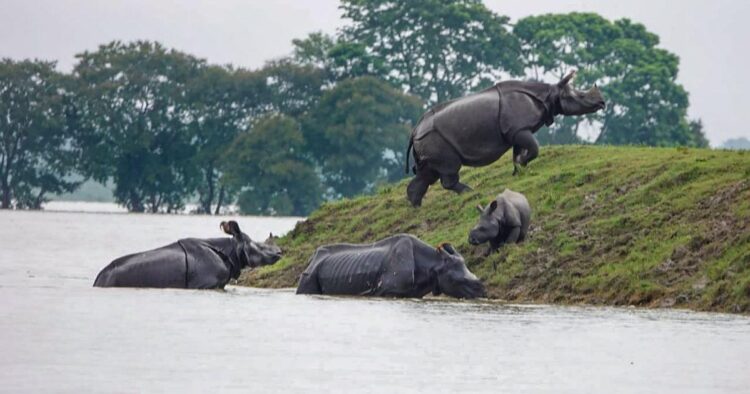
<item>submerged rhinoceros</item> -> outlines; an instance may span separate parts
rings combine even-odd
[[[481,281],[467,269],[462,256],[448,243],[435,248],[408,234],[398,234],[371,244],[336,244],[319,247],[310,259],[308,267],[301,276],[296,294],[362,295],[368,296],[420,298],[430,292],[436,295],[443,293],[456,298],[475,298],[485,296],[485,290]]]
[[[280,259],[282,252],[275,244],[273,234],[263,243],[252,241],[239,227],[235,221],[220,223],[220,229],[233,237],[229,238],[197,239],[193,238],[183,239],[160,248],[121,257],[113,261],[99,273],[94,283],[95,287],[138,287],[208,289],[223,288],[231,278],[237,278],[243,268],[272,264]]]
[[[604,99],[596,86],[587,91],[578,91],[568,84],[576,72],[571,72],[556,84],[514,81],[501,82],[483,91],[462,98],[437,105],[426,112],[412,131],[407,151],[407,173],[409,166],[409,154],[413,152],[416,164],[412,170],[416,175],[408,185],[407,196],[413,206],[419,206],[428,188],[439,179],[444,188],[460,193],[471,188],[459,181],[459,171],[462,165],[475,166],[485,166],[497,160],[513,146],[514,174],[518,171],[518,166],[524,166],[538,156],[538,145],[533,134],[544,125],[551,125],[556,115],[580,115],[594,112],[605,107]]]

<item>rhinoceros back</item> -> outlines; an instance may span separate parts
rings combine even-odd
[[[390,249],[386,246],[365,248],[353,245],[351,249],[339,250],[325,256],[319,263],[317,275],[321,290],[323,294],[367,294],[378,287],[383,271],[383,263]]]
[[[483,91],[451,102],[441,106],[429,116],[425,116],[416,129],[415,141],[430,131],[436,131],[459,155],[465,165],[480,166],[490,164],[499,158],[510,146],[505,140],[501,132],[499,123],[500,101],[498,90],[494,87]],[[421,122],[426,122],[423,127]]]
[[[185,288],[185,271],[186,267],[185,254],[182,248],[176,242],[160,248],[124,256],[115,260],[102,270],[95,280],[94,286],[101,287],[142,287],[165,288]]]

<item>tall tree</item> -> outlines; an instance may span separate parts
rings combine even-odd
[[[65,104],[69,93],[65,78],[55,71],[55,62],[25,60],[18,62],[3,58],[0,62],[0,208],[7,209],[14,207],[39,209],[46,200],[45,194],[71,192],[80,183],[67,180],[75,168],[78,155],[74,138],[65,121]]]
[[[592,12],[533,16],[519,20],[513,31],[521,43],[523,61],[527,76],[539,80],[557,80],[570,69],[578,69],[577,83],[586,86],[599,84],[608,101],[608,107],[605,111],[558,123],[549,130],[540,132],[540,139],[549,142],[578,142],[581,128],[598,130],[597,143],[626,144],[707,146],[701,130],[693,129],[687,119],[688,96],[686,91],[676,81],[680,62],[677,56],[657,47],[659,41],[658,36],[646,30],[644,26],[625,19],[612,22]]]
[[[196,152],[194,160],[201,175],[197,190],[199,197],[198,211],[202,213],[219,213],[223,205],[230,200],[230,191],[221,180],[222,175],[221,166],[223,157],[229,145],[241,131],[248,129],[253,119],[260,113],[266,91],[264,78],[257,72],[218,66],[208,66],[201,70],[198,76],[190,80],[187,86],[187,97],[190,115],[189,124]]]
[[[231,203],[239,190],[244,190],[240,207],[249,212],[247,200],[253,189],[247,189],[245,184],[226,178],[223,173],[225,165],[232,162],[224,159],[233,141],[242,132],[249,129],[258,118],[270,114],[284,114],[297,118],[302,116],[317,102],[326,83],[325,71],[317,66],[308,64],[304,65],[298,64],[287,58],[268,62],[258,71],[238,70],[222,70],[218,67],[210,67],[191,85],[193,108],[198,109],[190,124],[196,131],[196,160],[203,175],[199,189],[200,211],[209,212],[215,195],[215,213],[219,212],[221,205]]]
[[[572,69],[578,70],[575,83],[588,86],[600,81],[602,77],[599,67],[611,51],[609,41],[619,34],[613,24],[601,16],[591,13],[573,13],[569,14],[549,14],[524,18],[518,21],[513,31],[521,43],[522,57],[526,75],[531,79],[554,81],[558,80]],[[539,130],[538,137],[541,143],[551,144],[579,143],[584,141],[577,135],[582,125],[587,126],[598,119],[596,113],[584,117],[566,118],[550,127]]]
[[[689,105],[688,93],[676,80],[679,68],[679,57],[665,50],[657,48],[658,37],[646,31],[644,26],[624,19],[614,22],[623,35],[612,43],[612,59],[602,67],[603,73],[608,77],[607,88],[602,90],[611,98],[611,104],[603,115],[601,131],[596,140],[597,143],[620,144],[641,144],[655,146],[708,146],[704,136],[695,134],[696,129],[691,126],[687,116],[687,109]]]
[[[318,206],[322,197],[320,180],[311,159],[304,153],[306,142],[298,122],[288,116],[277,114],[272,114],[262,118],[253,126],[251,131],[240,134],[231,145],[225,156],[226,182],[241,190],[238,201],[241,212],[250,214],[306,215]]]
[[[293,49],[293,54],[292,58],[299,63],[313,66],[322,69],[328,69],[331,65],[331,58],[329,53],[335,44],[335,38],[325,33],[319,31],[311,33],[304,39],[292,39]]]
[[[326,92],[305,122],[305,131],[310,142],[309,148],[320,163],[325,183],[335,191],[334,196],[350,196],[369,191],[378,182],[399,180],[403,175],[404,153],[412,123],[420,115],[421,101],[415,97],[406,95],[384,82],[373,77],[361,77],[340,82],[332,89]]]
[[[340,7],[344,17],[352,21],[343,31],[343,39],[349,42],[364,45],[367,55],[381,60],[385,71],[384,77],[407,92],[420,97],[428,103],[440,102],[457,97],[499,78],[502,71],[516,73],[521,71],[518,55],[519,48],[516,38],[507,30],[508,18],[494,13],[485,7],[480,0],[417,0],[409,1],[383,0],[343,0]]]
[[[186,125],[189,120],[188,103],[186,99],[186,85],[205,65],[204,61],[174,50],[168,50],[156,42],[139,41],[127,44],[115,42],[100,46],[98,50],[77,55],[78,61],[73,72],[80,82],[78,99],[75,108],[75,118],[86,153],[84,172],[102,183],[112,176],[116,186],[114,193],[115,199],[132,211],[171,212],[184,206],[185,199],[194,192],[198,176],[193,157],[195,153],[191,135]]]
[[[388,70],[384,67],[383,61],[379,56],[369,53],[367,47],[364,43],[349,41],[342,36],[335,38],[320,32],[314,32],[304,39],[297,39],[293,40],[294,49],[293,60],[300,64],[313,66],[325,71],[329,85],[341,80],[365,76],[383,76],[388,74]]]
[[[261,99],[263,103],[262,110],[266,113],[276,112],[295,117],[300,116],[313,106],[319,98],[326,83],[326,76],[324,70],[313,65],[301,65],[288,58],[284,58],[268,62],[262,69],[258,70],[259,75],[265,82],[265,92]]]

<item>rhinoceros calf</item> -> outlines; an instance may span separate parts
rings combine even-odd
[[[460,193],[471,188],[459,181],[459,171],[462,165],[475,166],[485,166],[497,160],[512,147],[514,159],[514,175],[520,166],[525,166],[538,155],[538,145],[533,134],[544,125],[551,126],[556,115],[580,115],[594,112],[605,107],[604,99],[596,86],[587,91],[580,91],[571,87],[569,83],[574,76],[572,72],[556,84],[533,82],[505,81],[478,93],[437,105],[426,112],[412,131],[407,151],[407,173],[409,166],[409,153],[413,154],[416,164],[412,170],[416,175],[407,187],[407,197],[413,206],[419,206],[429,187],[439,179],[444,188]]]
[[[317,294],[420,298],[430,292],[436,295],[443,293],[456,298],[475,298],[485,296],[485,289],[480,280],[467,269],[463,257],[448,243],[435,248],[408,234],[398,234],[371,244],[336,244],[319,247],[310,259],[308,267],[301,276],[296,294]]]
[[[281,258],[281,249],[275,245],[273,234],[263,243],[255,242],[242,232],[235,221],[220,223],[221,230],[233,236],[229,238],[199,239],[189,238],[152,250],[124,256],[113,261],[99,273],[94,283],[95,287],[138,287],[208,289],[223,288],[231,278],[237,278],[243,268],[273,264]]]
[[[468,241],[475,246],[487,242],[491,243],[486,254],[491,254],[504,244],[522,242],[527,234],[531,217],[531,208],[526,197],[522,194],[506,188],[502,193],[497,196],[487,207],[477,206],[480,216],[477,225],[470,231]]]

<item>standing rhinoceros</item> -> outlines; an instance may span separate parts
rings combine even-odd
[[[234,221],[220,223],[220,228],[233,238],[196,239],[192,238],[182,239],[174,243],[152,250],[124,256],[113,261],[100,272],[93,285],[97,287],[138,287],[208,289],[223,288],[231,278],[237,278],[243,268],[273,264],[281,258],[281,249],[275,245],[273,234],[263,243],[252,241],[245,233],[241,232],[238,224]]]
[[[461,255],[448,243],[435,248],[408,234],[398,234],[371,244],[336,244],[319,247],[311,257],[308,267],[301,276],[296,294],[360,295],[390,297],[413,297],[420,298],[430,292],[436,295],[443,293],[456,298],[474,298],[486,296],[482,282],[468,270]]]
[[[526,237],[529,228],[531,216],[531,208],[526,197],[522,194],[505,188],[487,207],[477,206],[480,215],[478,223],[469,233],[469,244],[478,245],[489,241],[490,245],[486,253],[488,255],[495,251],[504,244],[522,242]]]
[[[538,155],[538,145],[533,134],[544,125],[551,126],[556,115],[580,115],[594,112],[605,107],[604,99],[596,86],[585,92],[574,89],[568,84],[576,72],[571,72],[556,84],[514,81],[501,82],[481,92],[437,105],[426,112],[412,131],[407,152],[407,173],[409,166],[409,153],[413,151],[416,164],[413,170],[416,175],[408,185],[407,196],[413,206],[419,206],[428,188],[439,179],[444,188],[460,193],[471,188],[459,181],[459,171],[462,165],[475,166],[485,166],[497,160],[513,146],[515,174],[519,166],[524,166]]]

